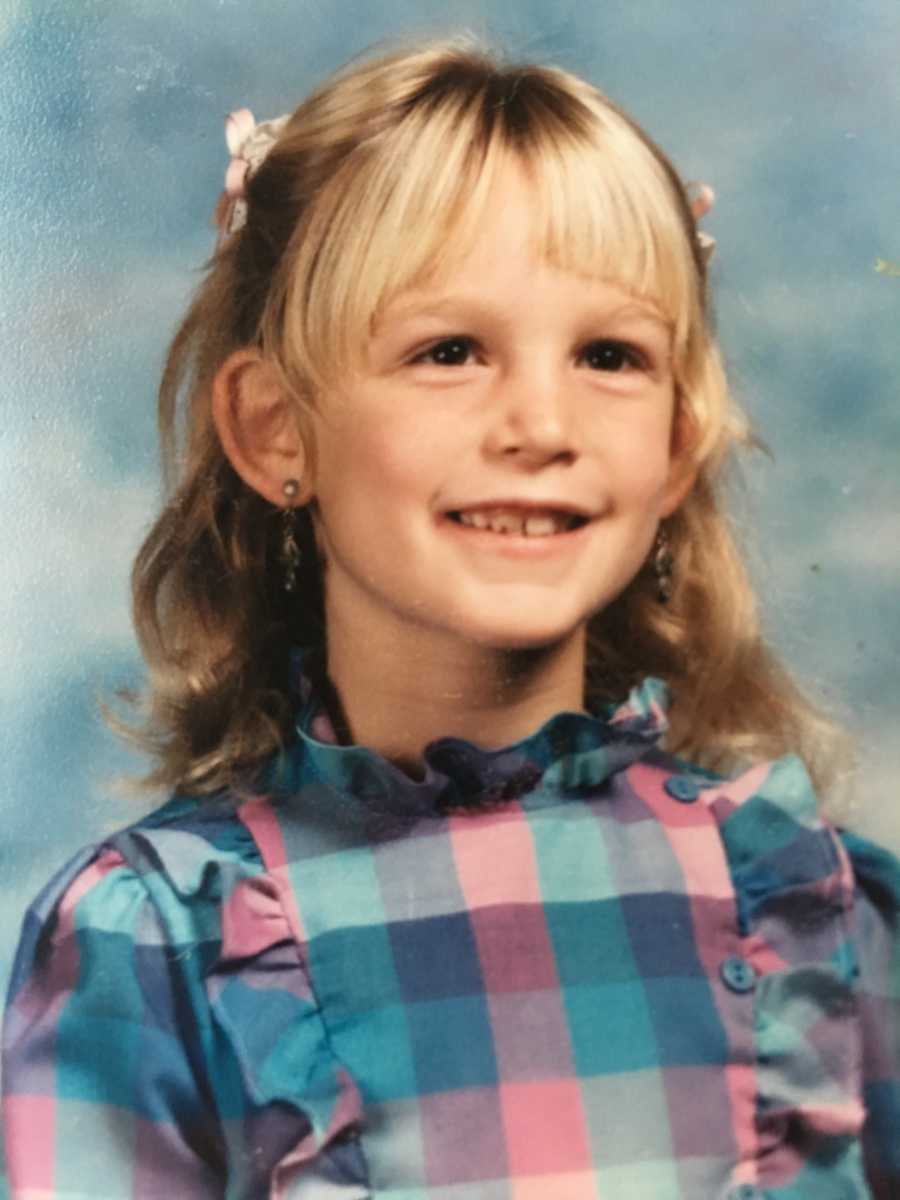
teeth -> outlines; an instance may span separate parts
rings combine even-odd
[[[541,536],[553,534],[567,523],[551,517],[542,517],[538,516],[528,518],[524,524],[525,533],[529,536]]]
[[[480,529],[490,529],[497,533],[533,536],[549,536],[569,528],[572,518],[565,514],[546,514],[527,516],[519,512],[506,511],[489,514],[483,511],[471,511],[459,513],[461,523]]]
[[[524,523],[523,516],[510,513],[501,513],[495,515],[489,520],[489,525],[492,530],[503,533],[521,533]]]

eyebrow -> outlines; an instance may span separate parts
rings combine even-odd
[[[395,308],[391,306],[377,321],[375,329],[382,328],[387,323],[393,324],[414,318],[437,316],[444,316],[450,311],[470,316],[493,317],[496,310],[479,299],[465,294],[452,294],[431,302],[412,300]],[[635,299],[603,311],[600,303],[588,315],[609,320],[634,318],[657,325],[668,331],[671,324],[649,305]],[[588,304],[585,312],[592,307]]]

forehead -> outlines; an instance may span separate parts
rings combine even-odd
[[[467,270],[466,291],[490,279],[500,265],[534,261],[584,279],[618,287],[630,297],[654,306],[669,324],[676,357],[686,348],[691,329],[703,320],[702,293],[684,208],[665,169],[632,132],[594,131],[589,135],[547,137],[529,146],[494,140],[481,146],[459,122],[447,122],[436,132],[428,122],[394,154],[380,147],[361,174],[348,183],[319,225],[324,240],[307,239],[299,260],[312,268],[293,273],[290,301],[292,344],[301,347],[314,381],[324,386],[366,362],[366,348],[390,306],[406,294],[445,285],[462,264]]]
[[[476,193],[458,212],[440,255],[430,266],[426,263],[420,286],[442,285],[467,273],[477,273],[489,284],[493,273],[515,262],[536,264],[548,262],[545,213],[541,188],[531,172],[513,158],[505,161],[480,194]]]
[[[494,302],[506,296],[513,305],[526,298],[533,285],[549,276],[565,281],[565,299],[592,304],[622,316],[672,324],[646,271],[635,272],[634,255],[628,253],[621,238],[622,253],[611,253],[612,234],[605,245],[591,245],[589,230],[567,227],[571,239],[567,242],[534,171],[512,157],[506,160],[479,197],[475,196],[459,212],[433,260],[426,260],[414,276],[384,295],[370,325],[374,335],[387,323],[415,316],[489,313]]]

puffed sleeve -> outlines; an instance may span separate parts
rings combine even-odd
[[[856,879],[856,949],[859,972],[859,1001],[863,1038],[863,1086],[867,1117],[863,1133],[866,1176],[876,1200],[895,1200],[900,1194],[900,861],[888,851],[854,834],[842,830],[841,837],[850,856]]]
[[[148,1197],[221,1197],[224,1193],[221,1141],[196,1039],[197,953],[172,943],[142,878],[114,847],[84,851],[51,881],[28,910],[13,971],[3,1030],[3,1123],[10,1191],[13,1200],[34,1200],[61,1197],[127,1200]]]
[[[313,1195],[359,1200],[369,1195],[364,1159],[356,1137],[362,1102],[354,1081],[332,1053],[329,1034],[286,909],[281,885],[266,871],[254,836],[229,804],[177,799],[73,862],[40,895],[26,915],[4,1023],[4,1126],[12,1200],[212,1200],[266,1200]]]

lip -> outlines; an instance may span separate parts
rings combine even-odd
[[[528,512],[554,511],[582,517],[588,520],[592,514],[588,509],[565,500],[545,499],[527,499],[507,497],[501,497],[448,506],[444,514],[500,508]]]

